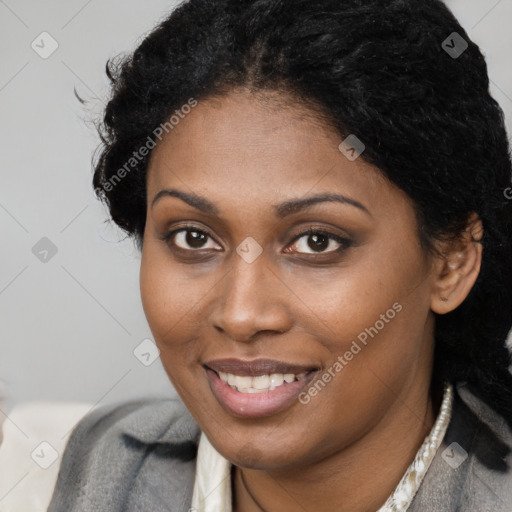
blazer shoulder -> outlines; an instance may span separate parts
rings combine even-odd
[[[48,512],[92,510],[101,503],[112,503],[112,511],[115,503],[123,501],[130,491],[129,487],[139,476],[142,462],[152,456],[165,463],[170,472],[181,465],[195,459],[200,432],[199,428],[181,401],[177,399],[152,399],[135,401],[98,407],[83,418],[74,429],[65,448],[56,484]]]
[[[190,414],[181,401],[177,399],[150,399],[105,405],[94,409],[83,417],[73,429],[66,447],[66,451],[81,448],[90,449],[93,445],[114,437],[126,436],[143,443],[170,442],[178,442],[197,438],[199,430]]]
[[[451,418],[447,431],[437,452],[410,507],[410,512],[445,512],[487,510],[495,512],[510,512],[512,508],[512,432],[504,419],[485,402],[472,393],[466,385],[458,384],[454,388],[454,398]]]

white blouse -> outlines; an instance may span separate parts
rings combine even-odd
[[[231,470],[232,464],[215,450],[204,433],[201,434],[199,443],[191,512],[232,512],[231,477]],[[453,389],[451,384],[447,383],[444,388],[444,395],[440,410],[434,425],[395,490],[389,497],[386,502],[377,512],[403,512],[407,510],[413,499],[443,439],[450,421],[453,401]]]

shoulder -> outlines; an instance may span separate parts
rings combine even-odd
[[[512,431],[504,419],[487,404],[477,397],[465,385],[459,385],[454,388],[454,399],[451,420],[442,443],[436,454],[411,507],[411,511],[434,512],[448,512],[458,510],[491,510],[495,512],[510,512],[512,508]]]
[[[132,402],[101,407],[88,414],[77,426],[71,435],[65,450],[56,486],[48,512],[72,512],[97,510],[122,511],[150,509],[155,512],[159,511],[158,504],[188,500],[193,485],[197,447],[200,432],[199,428],[180,400],[157,399]],[[168,505],[161,510],[181,510],[181,508],[169,509]]]
[[[82,446],[84,442],[89,445],[121,437],[127,437],[139,442],[148,444],[162,442],[182,442],[196,437],[200,434],[197,425],[183,403],[178,399],[149,399],[109,405],[96,408],[82,419],[75,428],[70,438],[67,449],[71,450],[79,441]]]

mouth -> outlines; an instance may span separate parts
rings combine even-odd
[[[257,417],[268,416],[279,413],[291,406],[298,398],[303,389],[309,384],[318,370],[316,367],[304,365],[294,365],[278,361],[264,360],[245,361],[233,359],[210,361],[204,365],[212,392],[221,406],[228,412],[239,417]]]

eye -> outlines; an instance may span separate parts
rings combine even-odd
[[[314,254],[337,253],[344,251],[352,244],[351,240],[325,230],[319,229],[311,228],[295,237],[293,246],[295,246],[297,252],[308,254]],[[334,244],[334,249],[330,250],[325,250],[333,246]],[[313,252],[306,252],[309,250]]]
[[[318,228],[310,228],[295,237],[292,244],[287,247],[296,247],[291,251],[287,248],[284,252],[297,252],[305,254],[318,255],[342,252],[350,247],[352,241],[334,233]],[[219,247],[207,232],[192,225],[179,228],[172,231],[165,235],[162,239],[168,244],[179,250],[191,252],[212,249],[220,252]],[[210,240],[211,246],[207,245]]]
[[[179,229],[174,230],[165,235],[163,240],[175,246],[179,249],[187,251],[210,249],[218,250],[215,245],[209,247],[206,243],[208,240],[213,241],[213,240],[208,233],[194,226],[186,226]]]

